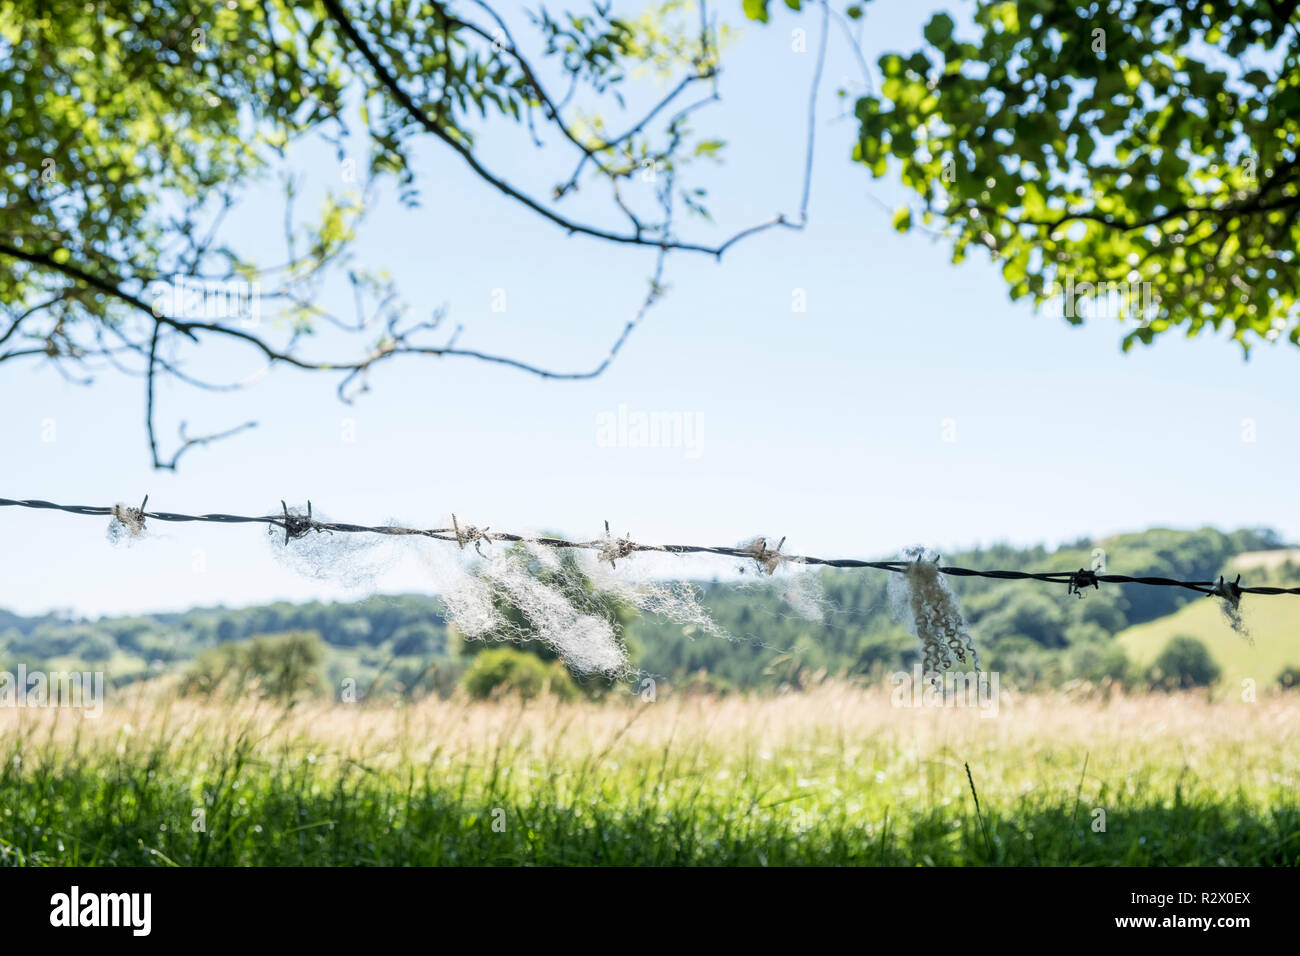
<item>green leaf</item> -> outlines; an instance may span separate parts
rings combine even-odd
[[[936,47],[942,47],[950,41],[954,28],[954,23],[950,16],[944,13],[939,13],[932,18],[923,30],[923,34],[927,42]]]
[[[912,210],[908,207],[904,206],[895,211],[892,222],[893,228],[900,233],[904,233],[908,232],[912,224]]]
[[[749,19],[759,21],[765,23],[769,22],[768,5],[768,0],[743,0],[743,10],[745,14]]]

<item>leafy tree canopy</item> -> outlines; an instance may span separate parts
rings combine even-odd
[[[675,250],[720,256],[732,243],[763,229],[798,224],[779,215],[714,246],[680,237],[675,216],[707,215],[704,190],[687,185],[682,172],[693,163],[716,162],[722,143],[691,131],[694,113],[717,99],[718,52],[727,35],[688,0],[660,0],[642,16],[617,18],[606,5],[531,15],[527,37],[517,40],[505,18],[485,0],[393,4],[364,0],[235,0],[199,5],[176,0],[52,4],[38,0],[0,0],[0,100],[6,127],[0,183],[0,360],[48,359],[70,376],[86,381],[105,368],[143,377],[147,386],[146,419],[156,467],[174,467],[181,452],[218,436],[186,437],[170,459],[160,452],[154,431],[154,378],[164,375],[218,391],[239,386],[247,372],[218,382],[185,371],[186,350],[221,340],[246,348],[260,361],[338,375],[345,399],[364,389],[369,369],[397,355],[454,356],[504,364],[551,378],[599,375],[621,346],[635,319],[595,368],[567,373],[459,346],[434,309],[412,318],[391,277],[349,258],[376,184],[396,185],[403,204],[418,206],[421,184],[410,157],[423,140],[449,151],[489,188],[573,236],[656,251],[660,260],[641,311],[660,295],[663,256]],[[286,209],[268,214],[284,224],[284,254],[275,262],[228,244],[222,220],[272,172],[283,175]],[[339,174],[325,185],[322,207],[309,214],[293,207],[299,187],[288,152],[308,135],[338,147]],[[554,187],[537,193],[508,180],[477,147],[481,132],[496,122],[511,130],[516,150],[532,150]],[[328,326],[361,339],[353,353],[310,355],[306,337]],[[368,163],[357,171],[348,139],[367,146]],[[605,199],[570,211],[570,197],[581,191]],[[356,304],[347,315],[322,307],[321,298]],[[628,81],[633,70],[649,78],[639,85]]]
[[[893,222],[900,231],[926,227],[950,241],[955,263],[981,249],[999,263],[1012,298],[1059,306],[1067,319],[1078,324],[1091,306],[1074,297],[1112,293],[1115,312],[1135,322],[1123,341],[1125,349],[1179,326],[1193,337],[1207,326],[1228,331],[1243,347],[1284,336],[1300,344],[1296,251],[1300,246],[1300,32],[1296,0],[1096,0],[1084,4],[1046,0],[978,0],[971,20],[939,12],[928,21],[918,49],[881,55],[874,89],[855,101],[861,135],[852,156],[877,178],[896,174],[919,198],[919,209],[898,209]],[[769,0],[743,0],[749,17],[768,20]],[[846,17],[862,21],[871,7],[851,0]]]

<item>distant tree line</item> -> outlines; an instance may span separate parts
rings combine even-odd
[[[413,695],[454,690],[468,669],[478,666],[477,686],[490,689],[517,672],[526,683],[558,683],[552,669],[542,671],[499,654],[475,663],[482,642],[466,642],[448,623],[439,599],[424,595],[396,595],[345,603],[274,604],[240,609],[206,608],[180,613],[74,621],[51,615],[28,618],[0,611],[0,665],[61,666],[81,662],[102,667],[118,683],[172,670],[228,675],[248,662],[235,645],[259,648],[266,635],[310,635],[321,643],[320,654],[298,647],[323,685],[337,688],[348,677],[364,691],[381,689]],[[650,676],[713,690],[800,686],[826,675],[869,677],[911,667],[917,658],[916,641],[891,614],[888,573],[828,570],[817,575],[816,614],[802,613],[770,583],[697,582],[701,602],[731,640],[719,639],[665,619],[612,607],[633,663]],[[1043,584],[977,578],[951,578],[987,666],[1021,682],[1132,680],[1135,674],[1114,636],[1126,628],[1168,615],[1199,596],[1183,589],[1107,586],[1078,599]],[[1152,530],[1096,541],[1078,540],[1055,549],[1001,545],[944,555],[945,561],[971,567],[1076,570],[1104,561],[1111,570],[1137,574],[1213,580],[1238,553],[1279,548],[1283,543],[1273,531],[1249,529],[1226,533],[1209,528],[1189,531]],[[528,641],[517,649],[550,665],[555,658],[540,641]],[[1295,578],[1298,569],[1285,565],[1253,577]],[[516,609],[504,605],[497,610],[519,627],[527,625]],[[1196,657],[1185,644],[1174,650],[1180,661]]]

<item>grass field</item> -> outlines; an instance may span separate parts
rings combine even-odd
[[[1131,659],[1142,668],[1150,665],[1174,635],[1189,635],[1201,640],[1222,671],[1217,693],[1239,697],[1243,689],[1242,680],[1250,679],[1259,693],[1274,684],[1283,667],[1300,667],[1300,628],[1295,611],[1299,597],[1278,597],[1252,600],[1248,597],[1243,605],[1249,640],[1234,632],[1224,620],[1217,601],[1194,601],[1170,615],[1121,631],[1117,638]]]
[[[108,709],[96,721],[69,710],[0,709],[0,861],[19,865],[498,864],[1296,864],[1300,859],[1300,694],[1271,695],[1254,704],[1212,703],[1200,694],[1074,699],[1062,695],[1018,697],[1004,689],[996,717],[981,717],[978,710],[894,707],[885,691],[828,686],[806,693],[770,698],[665,696],[655,703],[462,702],[431,700],[400,709],[313,705],[284,710],[264,704],[206,705],[148,695]],[[964,764],[969,763],[983,816],[976,813]]]

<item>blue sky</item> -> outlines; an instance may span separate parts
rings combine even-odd
[[[197,434],[257,418],[259,429],[185,457],[178,475],[149,469],[141,384],[105,373],[91,389],[68,384],[47,366],[10,366],[0,376],[1,495],[93,504],[149,499],[159,510],[261,513],[307,499],[339,520],[444,525],[451,511],[499,530],[545,529],[595,537],[604,520],[644,541],[732,544],[758,533],[789,536],[789,550],[813,555],[876,556],[918,542],[941,549],[995,541],[1054,542],[1152,526],[1267,525],[1300,540],[1300,510],[1293,492],[1300,407],[1293,401],[1299,355],[1287,346],[1257,349],[1248,362],[1223,338],[1168,339],[1122,355],[1120,321],[1100,317],[1079,328],[1009,301],[996,269],[979,260],[952,267],[946,248],[921,234],[897,235],[887,212],[906,197],[895,182],[873,180],[849,160],[855,125],[836,117],[835,85],[856,70],[844,45],[833,36],[820,110],[810,224],[805,232],[773,231],[736,246],[722,262],[681,253],[668,261],[668,293],[601,379],[553,383],[472,361],[408,359],[375,370],[371,392],[349,408],[335,398],[335,380],[282,369],[237,396],[210,396],[172,385],[162,389],[164,446],[183,418]],[[408,212],[387,201],[367,222],[360,261],[390,268],[417,311],[445,304],[449,322],[466,326],[460,344],[561,367],[584,368],[598,362],[644,293],[653,253],[563,235],[478,181],[435,143],[417,155],[424,207]],[[256,529],[176,524],[131,547],[111,547],[97,519],[4,509],[1,608],[102,614],[305,598],[351,599],[359,592],[300,576],[279,562]],[[770,27],[746,26],[727,62],[722,101],[699,124],[727,141],[725,165],[707,175],[717,227],[696,220],[680,231],[714,241],[740,225],[797,210],[810,55],[791,52],[790,29],[817,22],[781,11]],[[628,413],[680,413],[698,427],[695,449],[606,447],[596,424],[623,405]],[[868,7],[867,55],[916,46],[928,10],[883,0]],[[548,169],[510,131],[492,132],[479,146],[501,172],[544,190],[566,174],[569,160]],[[418,561],[399,562],[366,589],[392,592],[430,586]],[[230,226],[241,240],[259,242],[279,223],[257,202]],[[251,355],[216,349],[190,366],[198,373],[230,359],[241,372],[257,368]],[[306,156],[305,174],[328,174],[328,165]],[[490,308],[497,288],[506,293],[505,313]]]

